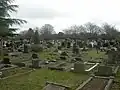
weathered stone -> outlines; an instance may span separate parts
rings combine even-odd
[[[32,60],[32,67],[35,68],[40,68],[41,67],[41,63],[40,60]]]
[[[28,47],[25,43],[24,46],[24,51],[22,52],[27,53],[28,53]]]
[[[74,72],[79,73],[80,73],[83,72],[81,73],[85,72],[85,65],[83,63],[77,62],[74,64]]]
[[[112,67],[108,66],[99,66],[98,68],[98,72],[96,72],[96,75],[101,76],[112,76],[113,72],[112,71]]]
[[[67,44],[67,48],[70,48],[71,47],[71,43],[69,41]]]
[[[61,47],[66,47],[66,44],[64,40],[61,44]]]
[[[73,53],[78,54],[79,54],[79,47],[75,44],[77,43],[74,43],[73,48]]]
[[[10,59],[6,57],[7,58],[3,58],[2,64],[11,64]]]

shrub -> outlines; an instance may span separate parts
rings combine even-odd
[[[32,53],[32,58],[35,59],[39,58],[38,57],[38,55],[34,53],[33,55]]]

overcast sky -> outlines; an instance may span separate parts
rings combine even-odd
[[[79,25],[88,22],[92,22],[97,24],[101,24],[101,23],[105,22],[116,25],[116,27],[120,28],[120,0],[16,0],[16,4],[20,5],[19,6],[18,12],[17,14],[13,14],[13,16],[19,18],[24,19],[28,21],[28,24],[26,24],[20,27],[21,29],[22,30],[35,27],[40,27],[45,24],[49,24],[53,25],[56,31],[58,32],[63,30],[63,29],[75,24]]]

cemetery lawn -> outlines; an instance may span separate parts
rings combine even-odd
[[[88,51],[86,55],[83,56],[83,59],[88,61],[89,59],[90,61],[92,56],[92,61],[99,61],[101,57],[102,58],[107,58],[107,55],[105,55],[105,52],[100,52],[100,50],[98,54],[97,52],[94,48],[93,50]]]
[[[43,59],[48,60],[46,59],[50,60],[54,60],[58,58],[58,55],[54,52],[47,51],[47,53],[45,50],[44,52],[40,52],[40,54],[39,54],[41,59]]]
[[[112,89],[110,90],[120,90],[120,68],[116,76],[115,81],[118,83],[114,83],[112,86]]]
[[[5,80],[1,80],[0,83],[0,89],[3,90],[42,90],[42,89],[45,85],[46,81],[49,81],[59,83],[61,84],[70,86],[72,89],[73,90],[77,88],[82,82],[86,80],[89,76],[84,74],[77,74],[70,72],[69,72],[53,71],[45,69],[38,69],[40,70],[36,70],[29,74],[30,75],[25,75],[17,77],[10,78]]]
[[[7,77],[17,74],[24,73],[31,70],[30,68],[15,68],[11,69],[3,71],[3,78],[6,77]]]

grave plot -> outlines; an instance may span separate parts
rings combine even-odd
[[[85,70],[86,72],[90,72],[96,70],[99,65],[99,63],[94,63],[84,62],[86,70],[85,68]]]
[[[32,68],[45,68],[49,66],[53,65],[57,62],[55,61],[49,61],[45,60],[47,61],[43,60],[32,60],[32,66],[31,64]],[[30,61],[29,64],[30,66]]]
[[[77,90],[104,90],[106,87],[108,83],[111,79],[95,78],[91,77],[87,80],[76,89]]]
[[[92,71],[96,69],[98,67],[99,63],[91,63],[83,62],[85,63],[76,62],[73,67],[72,69],[71,67],[71,71],[78,73],[86,73],[87,71],[87,73]]]
[[[21,53],[21,55],[15,56],[9,56],[10,59],[12,63],[19,63],[27,61],[30,61],[30,58],[31,54],[30,53],[26,54],[27,53],[23,54],[25,53]],[[14,52],[13,54],[15,54]]]
[[[56,83],[51,82],[47,82],[45,88],[44,86],[43,90],[70,90],[70,87],[68,86],[63,85]]]
[[[1,76],[0,77],[3,78],[15,75],[25,73],[31,70],[32,69],[26,68],[22,68],[14,67],[12,68],[4,68],[0,70],[1,74]]]
[[[68,70],[69,72],[69,70],[72,66],[72,64],[67,62],[59,62],[59,63],[48,67],[48,69],[53,70],[57,70],[64,71]]]
[[[75,90],[75,88],[77,88],[79,84],[80,84],[88,78],[88,76],[86,75],[76,74],[69,72],[64,72],[54,71],[53,69],[53,71],[46,69],[37,69],[33,72],[32,72],[28,75],[29,74],[22,75],[19,77],[15,77],[3,80],[1,80],[0,84],[1,90],[7,90],[9,88],[11,90],[16,90],[16,88],[19,88],[19,90],[34,90],[36,87],[36,90],[42,90],[46,85],[45,86],[46,81],[49,81],[57,83],[64,85],[69,86],[73,89],[70,90]]]
[[[117,66],[99,66],[97,70],[97,72],[95,72],[95,75],[98,76],[113,76],[117,73],[119,66],[115,67]]]
[[[113,75],[112,67],[104,66],[100,66],[98,69],[99,76],[93,76],[91,77],[80,85],[76,90],[110,90],[113,84],[114,80],[115,77],[111,75]],[[119,66],[118,66],[114,69],[114,73],[117,73]]]
[[[103,60],[103,58],[107,58],[107,55],[105,55],[105,52],[103,52],[97,53],[96,50],[91,50],[86,53],[88,54],[83,55],[85,54],[82,54],[82,58],[83,60],[88,62],[95,63],[103,62],[102,58]]]

